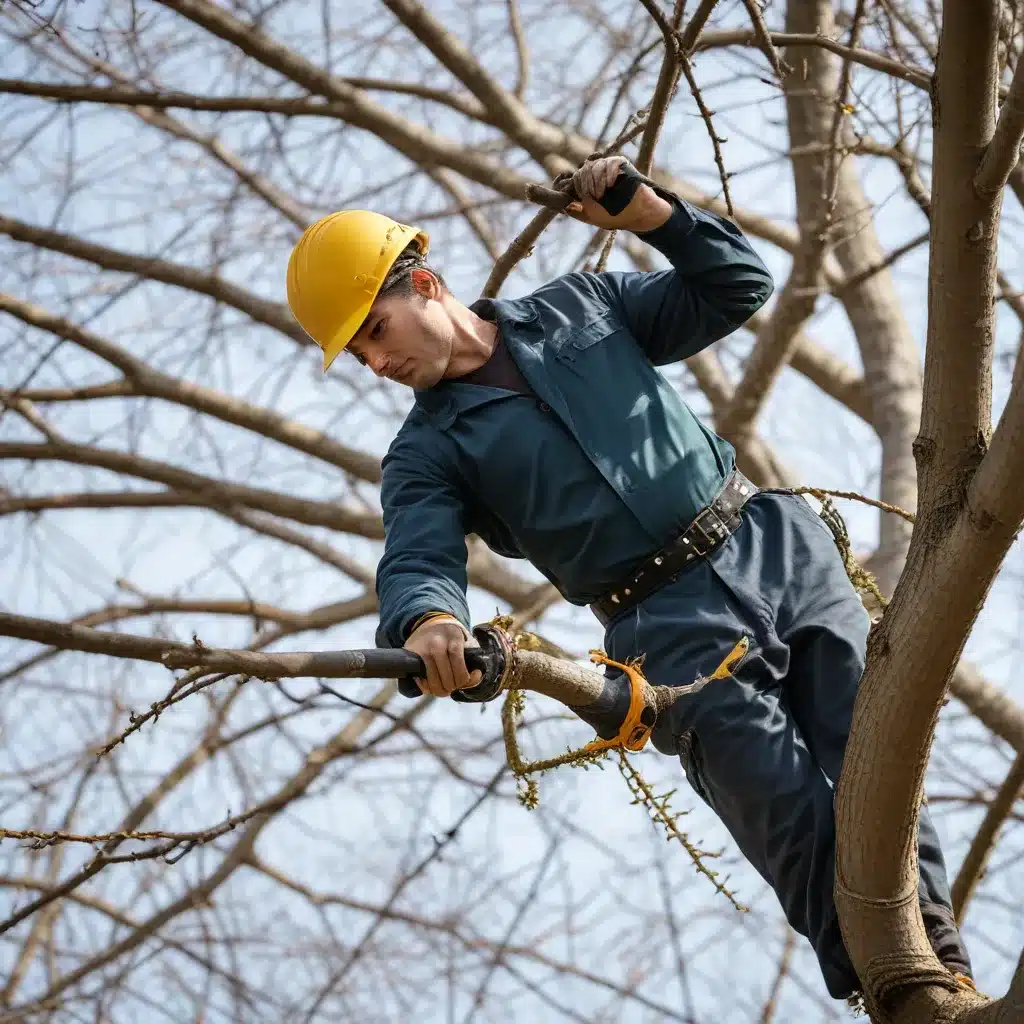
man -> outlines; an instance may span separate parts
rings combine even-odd
[[[655,367],[684,359],[738,329],[773,293],[772,276],[736,226],[645,183],[626,160],[615,157],[587,162],[573,177],[579,200],[569,212],[589,225],[632,232],[667,258],[672,269],[649,273],[571,273],[520,299],[460,303],[426,262],[426,234],[366,210],[332,214],[311,227],[297,244],[288,266],[288,301],[299,323],[324,351],[325,370],[343,349],[380,375],[415,389],[415,404],[385,457],[381,495],[387,542],[377,573],[380,646],[401,646],[422,656],[427,671],[416,692],[456,698],[481,680],[465,666],[464,647],[473,643],[466,599],[466,534],[477,533],[498,553],[530,560],[573,605],[590,605],[606,629],[604,649],[619,663],[642,654],[650,682],[689,688],[655,726],[651,741],[663,753],[679,756],[692,788],[721,818],[745,856],[773,888],[792,926],[812,941],[830,995],[847,999],[861,988],[842,940],[833,900],[835,833],[833,800],[864,662],[869,622],[827,526],[800,495],[759,490],[735,470],[733,448],[699,421]],[[946,867],[926,806],[920,820],[920,901],[931,943],[947,968],[968,983],[971,967],[953,918]],[[623,709],[605,708],[584,716],[605,738],[615,735]],[[748,649],[729,674],[713,672],[740,641]]]

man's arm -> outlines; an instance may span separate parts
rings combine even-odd
[[[736,330],[769,299],[775,287],[771,274],[738,227],[723,217],[699,209],[671,194],[639,182],[638,172],[621,157],[586,165],[574,178],[582,198],[581,218],[598,226],[629,230],[664,255],[673,266],[670,270],[648,273],[611,272],[590,276],[593,285],[627,325],[652,362],[659,365],[685,359]],[[623,196],[630,196],[627,204],[620,206]]]
[[[467,556],[461,496],[443,467],[430,460],[422,448],[415,448],[400,437],[384,459],[381,492],[386,547],[375,576],[380,618],[376,641],[381,647],[405,647],[424,658],[428,674],[420,690],[439,696],[479,683],[480,672],[467,673],[463,647],[477,645],[469,629],[470,618],[467,602]],[[403,687],[404,696],[419,695]]]

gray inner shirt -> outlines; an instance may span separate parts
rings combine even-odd
[[[469,373],[457,378],[452,378],[455,382],[479,385],[507,390],[530,396],[536,395],[522,374],[506,346],[499,328],[494,349],[486,363]],[[492,300],[481,299],[471,305],[470,309],[480,317],[491,322],[497,322]]]

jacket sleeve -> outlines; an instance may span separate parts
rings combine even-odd
[[[662,193],[664,198],[673,200],[674,209],[667,222],[657,229],[636,235],[668,258],[672,269],[647,273],[612,272],[596,275],[597,286],[605,291],[605,299],[627,325],[653,364],[662,365],[688,358],[736,330],[769,299],[775,287],[771,274],[738,227],[724,218],[695,207],[681,199]]]
[[[375,639],[378,647],[402,647],[414,623],[428,611],[447,611],[470,629],[467,599],[467,552],[464,527],[464,505],[452,472],[422,446],[414,445],[400,434],[383,461],[381,496],[385,534],[385,551],[377,566],[376,579],[380,621]]]

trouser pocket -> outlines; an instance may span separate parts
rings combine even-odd
[[[680,735],[678,743],[678,754],[682,768],[689,784],[696,793],[708,806],[714,808],[701,775],[701,757],[699,745],[695,730],[691,728],[685,731]]]

